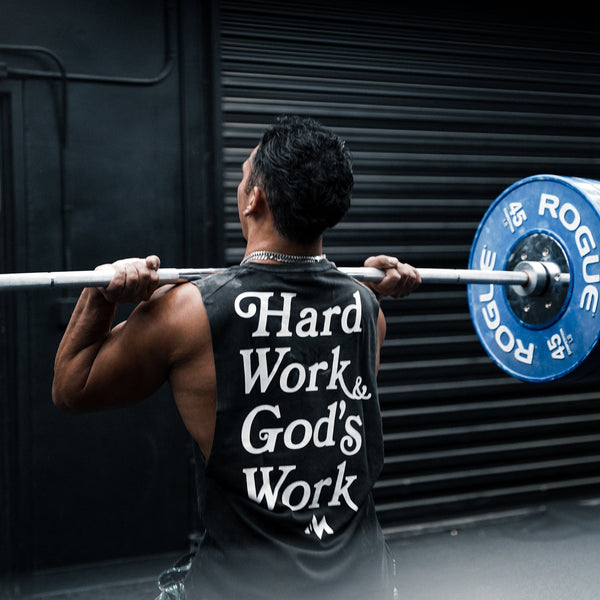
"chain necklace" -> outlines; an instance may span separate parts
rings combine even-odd
[[[313,256],[290,255],[271,251],[262,250],[253,252],[248,255],[242,260],[240,264],[244,264],[253,260],[272,260],[284,263],[314,263],[319,262],[325,259],[326,255],[324,254]]]

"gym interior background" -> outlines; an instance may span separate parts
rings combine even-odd
[[[527,175],[548,173],[600,179],[600,50],[594,17],[570,6],[549,14],[504,5],[501,9],[431,3],[193,0],[1,0],[0,29],[0,272],[88,269],[117,258],[157,253],[165,266],[195,267],[233,265],[242,255],[235,198],[242,162],[266,125],[282,112],[315,116],[347,139],[354,157],[356,185],[353,206],[345,221],[325,238],[327,255],[341,266],[360,265],[369,254],[384,252],[421,267],[466,268],[473,235],[487,207],[509,185]],[[600,393],[597,379],[538,385],[522,383],[501,372],[484,353],[471,326],[465,288],[428,285],[406,300],[385,303],[389,326],[380,375],[387,460],[375,497],[382,524],[389,535],[568,497],[593,497],[600,492]],[[191,446],[165,388],[144,404],[120,411],[81,416],[64,415],[52,406],[50,395],[54,354],[78,292],[49,291],[2,293],[0,299],[0,573],[5,576],[54,567],[185,549],[196,529]]]

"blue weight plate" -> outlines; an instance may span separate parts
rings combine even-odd
[[[513,266],[515,253],[528,246],[529,239],[544,238],[562,250],[561,255],[566,259],[571,278],[568,289],[560,298],[561,306],[550,311],[547,320],[543,314],[543,300],[531,305],[539,318],[531,320],[524,316],[529,307],[515,311],[507,296],[507,289],[504,285],[473,284],[468,286],[468,301],[474,327],[485,350],[501,369],[522,380],[532,382],[546,382],[565,377],[580,377],[589,374],[600,362],[600,350],[597,346],[600,335],[600,318],[597,311],[600,306],[600,182],[585,179],[550,175],[536,175],[516,182],[501,194],[488,209],[476,233],[470,255],[469,269],[511,270],[507,266],[510,257]],[[545,261],[548,252],[545,248],[538,256],[527,256],[526,260]]]

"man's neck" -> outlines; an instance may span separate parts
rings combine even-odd
[[[311,244],[300,244],[281,238],[277,239],[273,239],[249,240],[247,246],[245,256],[261,251],[276,254],[292,256],[302,256],[306,257],[319,256],[323,253],[321,240]]]

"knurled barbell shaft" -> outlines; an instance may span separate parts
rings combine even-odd
[[[109,284],[115,272],[109,269],[90,271],[66,271],[0,274],[0,290],[12,290],[54,287],[103,287]],[[423,283],[454,284],[485,283],[504,285],[528,285],[530,281],[530,274],[523,270],[507,271],[493,270],[450,269],[422,268],[418,270]],[[224,270],[223,268],[178,269],[174,268],[159,268],[158,273],[161,284],[174,283],[181,280],[196,280]],[[379,282],[384,276],[384,272],[376,268],[362,267],[341,267],[340,270],[361,281],[370,282]],[[552,276],[556,282],[569,283],[569,273],[560,273]]]

